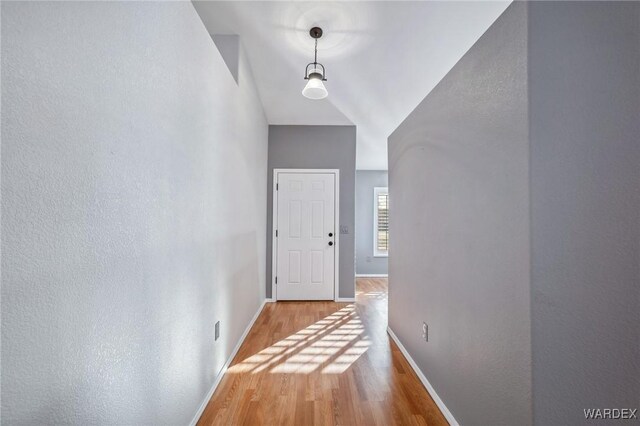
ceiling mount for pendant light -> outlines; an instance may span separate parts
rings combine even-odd
[[[317,27],[310,28],[310,36],[315,39],[314,62],[310,63],[306,66],[304,79],[308,80],[306,85],[302,91],[303,96],[315,100],[324,98],[328,96],[328,92],[322,82],[327,80],[324,66],[317,62],[317,49],[318,39],[322,36],[323,32],[321,28]]]

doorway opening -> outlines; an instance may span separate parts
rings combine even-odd
[[[386,278],[388,274],[388,259],[390,251],[390,238],[393,231],[390,221],[390,193],[388,185],[388,172],[384,170],[356,170],[356,176],[355,231],[356,261],[356,278]]]

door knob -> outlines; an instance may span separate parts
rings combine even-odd
[[[329,232],[328,236],[331,237],[333,236],[333,233],[331,232]]]
[[[329,246],[331,246],[333,245],[333,241],[329,241],[328,245],[329,243]]]

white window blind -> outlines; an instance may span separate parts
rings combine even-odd
[[[388,256],[389,232],[389,205],[388,188],[384,187],[376,187],[374,190],[374,256]]]

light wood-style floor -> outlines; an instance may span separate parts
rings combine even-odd
[[[199,420],[200,425],[447,425],[445,419],[397,347],[387,335],[387,279],[357,279],[356,303],[314,302],[279,302],[266,305]]]

